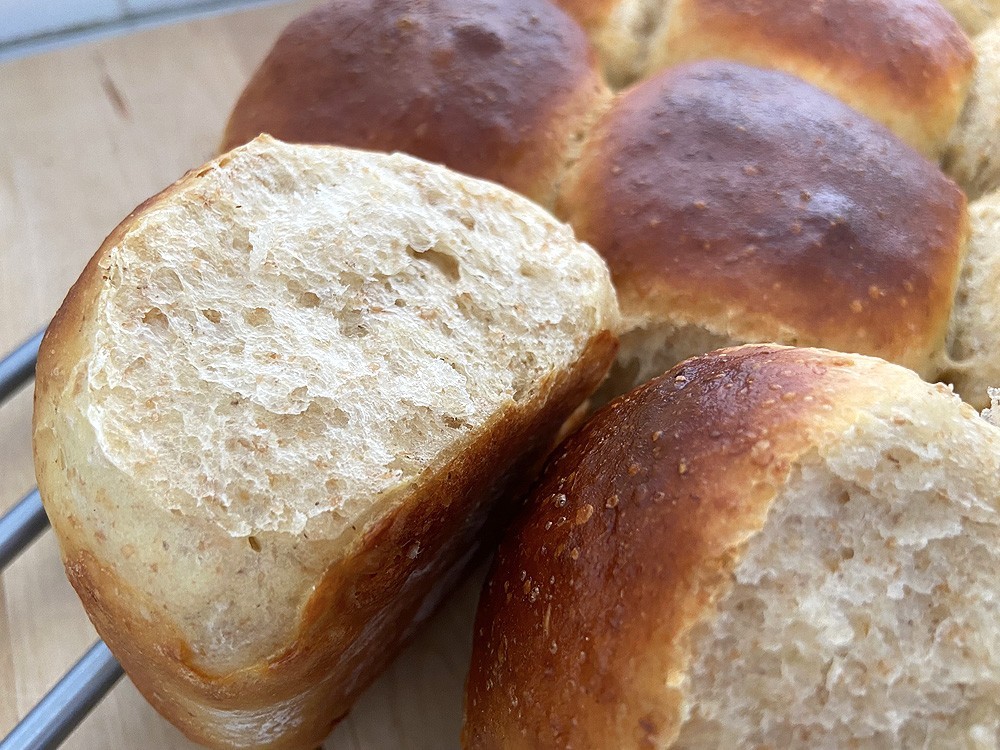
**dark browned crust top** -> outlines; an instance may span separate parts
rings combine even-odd
[[[622,95],[596,126],[576,172],[566,183],[558,210],[576,229],[578,237],[596,247],[610,264],[625,312],[664,320],[711,321],[738,336],[764,335],[765,339],[875,354],[921,369],[944,336],[967,231],[966,197],[931,163],[880,126],[825,93],[790,75],[727,62],[699,62],[669,70]]]
[[[921,111],[936,107],[939,99],[956,97],[963,87],[954,83],[967,80],[976,60],[970,41],[953,17],[935,0],[824,0],[818,3],[799,0],[682,0],[699,17],[700,23],[721,38],[735,39],[744,45],[772,47],[780,55],[804,55],[825,65],[836,65],[839,73],[853,77],[849,84],[879,89],[883,95]]]
[[[685,656],[678,635],[705,613],[727,582],[739,549],[749,533],[762,527],[767,512],[796,458],[840,431],[876,391],[870,362],[859,367],[853,358],[827,351],[751,346],[694,358],[607,406],[556,451],[520,519],[504,539],[484,589],[476,622],[463,737],[465,748],[556,748],[651,747],[676,732],[681,695],[667,681],[683,673]]]
[[[401,151],[479,177],[497,181],[540,201],[551,191],[563,167],[567,145],[606,95],[588,40],[579,25],[546,0],[338,0],[307,13],[287,26],[235,105],[224,139],[223,150],[245,143],[263,131],[288,142],[333,144],[383,151]]]

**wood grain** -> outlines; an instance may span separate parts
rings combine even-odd
[[[134,206],[213,154],[231,103],[282,27],[313,3],[297,2],[215,19],[196,21],[0,65],[0,300],[0,353],[6,352],[42,326],[55,311],[68,288],[102,240]],[[367,693],[324,745],[329,748],[430,749],[456,747],[461,713],[462,686],[469,658],[472,615],[479,579],[467,583]],[[0,737],[7,732],[97,637],[63,574],[54,538],[47,533],[0,577]],[[128,681],[124,679],[64,745],[75,750],[129,749],[171,750],[194,747],[149,707]],[[10,506],[34,485],[30,454],[30,387],[0,408],[0,510]]]

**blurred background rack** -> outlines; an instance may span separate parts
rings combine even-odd
[[[0,227],[0,570],[0,729],[0,750],[62,746],[75,750],[194,750],[195,746],[152,711],[99,640],[67,580],[36,491],[30,445],[32,374],[41,331],[100,242],[133,207],[213,155],[230,106],[282,27],[317,1],[284,2],[221,16],[204,17],[12,59],[0,54]],[[457,747],[463,684],[470,648],[472,615],[479,584],[474,580],[465,585],[361,700],[324,746],[340,750]],[[0,0],[0,25],[11,6]]]

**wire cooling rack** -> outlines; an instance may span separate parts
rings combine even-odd
[[[98,640],[0,743],[0,750],[45,750],[58,747],[96,704],[100,701],[123,674],[121,667],[103,642]],[[0,572],[4,569],[49,526],[37,488],[31,491],[0,519]],[[43,332],[39,332],[0,360],[0,405],[33,378]]]

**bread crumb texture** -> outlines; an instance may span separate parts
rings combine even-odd
[[[719,602],[717,612],[694,627],[689,635],[692,658],[684,683],[683,721],[675,747],[947,747],[992,748],[1000,746],[1000,589],[997,579],[1000,520],[996,482],[1000,466],[1000,435],[944,389],[912,382],[900,396],[871,405],[838,440],[813,448],[794,468],[770,509],[765,526],[748,540],[732,575],[732,588]]]
[[[608,272],[599,256],[541,209],[504,189],[401,155],[384,155],[324,146],[290,146],[264,136],[191,174],[134,213],[107,242],[68,299],[43,354],[35,437],[42,492],[65,549],[92,552],[131,587],[140,618],[165,618],[177,626],[199,667],[215,674],[247,665],[287,646],[311,592],[328,569],[415,491],[430,472],[462,470],[461,453],[507,415],[541,407],[554,380],[576,365],[594,336],[617,329],[617,307]]]
[[[600,265],[570,245],[567,231],[520,201],[518,218],[503,203],[483,209],[475,194],[497,192],[464,180],[457,197],[452,176],[403,156],[356,158],[339,151],[313,149],[306,160],[293,148],[274,143],[238,152],[204,174],[174,200],[146,214],[100,264],[107,283],[98,301],[88,414],[107,458],[154,489],[170,510],[206,512],[234,537],[265,531],[302,532],[318,518],[328,534],[364,513],[371,500],[413,479],[433,458],[480,426],[497,408],[522,400],[551,368],[571,360],[601,312],[593,305],[569,305],[557,286],[590,299],[600,286]]]

